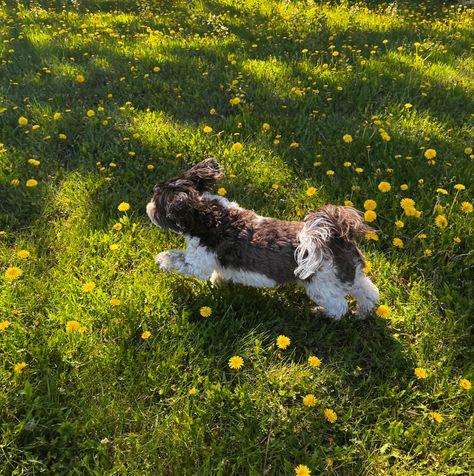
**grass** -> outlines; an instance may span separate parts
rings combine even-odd
[[[473,464],[473,402],[469,382],[474,378],[472,329],[473,201],[473,12],[450,2],[346,3],[215,0],[188,2],[100,2],[4,2],[0,4],[0,418],[0,466],[4,474],[197,474],[201,475],[294,474],[297,465],[305,465],[315,474],[355,475],[362,474],[468,474]],[[351,202],[363,211],[365,199],[376,200],[378,240],[362,243],[390,316],[360,322],[348,317],[338,323],[313,313],[304,292],[289,286],[272,291],[227,284],[215,289],[197,280],[159,273],[152,259],[157,252],[184,245],[181,238],[153,227],[143,211],[155,184],[210,156],[217,157],[227,172],[222,185],[230,198],[259,213],[295,220],[322,204]],[[399,204],[402,198],[413,198],[420,217],[408,217]],[[228,360],[236,354],[245,362],[241,370],[229,369]],[[288,336],[292,343],[284,351],[275,345],[278,335]],[[322,359],[319,368],[307,364],[311,354]],[[308,393],[318,400],[311,408],[302,403]],[[336,422],[326,420],[324,409],[336,411]],[[377,188],[383,180],[392,186],[385,194]],[[446,217],[446,226],[435,226],[436,216]],[[415,376],[415,368],[426,369],[426,379]],[[213,309],[210,317],[199,315],[203,306]],[[124,213],[117,209],[122,201],[131,205]],[[237,141],[243,146],[239,153],[230,148]]]

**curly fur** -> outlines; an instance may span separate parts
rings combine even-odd
[[[361,314],[367,314],[375,305],[378,299],[378,290],[363,273],[364,259],[353,239],[370,230],[357,210],[349,207],[326,205],[308,214],[304,222],[285,221],[259,216],[255,212],[241,208],[235,203],[209,193],[223,173],[215,159],[208,159],[196,165],[179,177],[157,184],[151,201],[147,206],[147,212],[153,223],[165,229],[181,233],[186,237],[187,250],[175,250],[159,253],[157,263],[163,271],[174,271],[201,279],[211,279],[215,282],[227,280],[258,287],[271,287],[277,284],[295,282],[303,285],[312,299],[326,309],[326,314],[339,319],[348,309],[345,295],[351,293],[359,299]]]

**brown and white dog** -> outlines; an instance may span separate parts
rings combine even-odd
[[[332,318],[339,319],[349,311],[345,296],[349,294],[358,300],[358,316],[363,318],[373,310],[379,299],[379,291],[363,271],[365,264],[363,256],[353,240],[371,230],[365,223],[358,211],[350,207],[327,205],[309,213],[303,222],[285,221],[260,216],[220,196],[208,193],[222,176],[222,171],[216,160],[211,158],[200,162],[182,175],[155,186],[153,196],[146,208],[148,216],[155,225],[184,235],[187,245],[186,250],[172,250],[159,253],[155,260],[161,270],[215,282],[226,280],[257,287],[272,287],[284,283],[297,283],[303,286],[311,299],[324,309],[325,313]]]

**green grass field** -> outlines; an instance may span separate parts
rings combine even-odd
[[[371,3],[258,0],[135,1],[26,1],[22,4],[5,0],[0,4],[0,469],[2,475],[308,475],[468,475],[474,466],[473,341],[474,289],[473,137],[474,87],[474,10],[451,3],[427,2]],[[207,157],[217,157],[227,173],[219,192],[260,214],[298,220],[324,203],[351,204],[361,210],[375,207],[377,235],[360,244],[370,263],[368,272],[381,291],[382,311],[363,322],[349,316],[338,322],[313,313],[303,289],[256,289],[229,284],[216,288],[193,279],[159,272],[153,258],[160,251],[185,245],[182,238],[152,226],[144,211],[155,185]],[[233,355],[244,359],[239,371],[227,365]],[[290,345],[281,350],[276,342],[279,335],[290,337]],[[201,316],[203,306],[212,309],[209,317]],[[119,211],[123,201],[131,208]]]

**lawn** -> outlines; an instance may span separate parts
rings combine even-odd
[[[474,10],[452,2],[344,2],[228,0],[163,1],[2,1],[0,7],[0,470],[4,475],[300,475],[466,475],[474,465],[473,338],[474,292],[474,153]],[[218,192],[259,214],[300,221],[311,210],[327,203],[352,205],[361,210],[377,231],[360,244],[368,259],[367,272],[381,290],[381,310],[363,322],[348,316],[337,322],[314,312],[303,290],[289,286],[259,290],[229,283],[218,286],[159,271],[153,260],[158,252],[185,245],[181,236],[153,227],[144,210],[155,185],[207,157],[216,157],[226,172]]]

